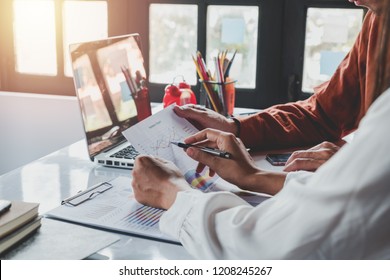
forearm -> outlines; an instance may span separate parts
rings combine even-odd
[[[238,184],[239,187],[246,190],[273,195],[277,193],[282,189],[286,179],[287,173],[283,172],[277,172],[258,170],[258,171],[249,176],[242,180],[242,184]]]
[[[340,138],[340,132],[335,124],[324,114],[319,110],[317,104],[318,100],[314,98],[301,102],[291,103],[272,107],[258,114],[248,117],[239,119],[241,125],[240,138],[247,147],[264,150],[268,149],[285,148],[312,145],[317,144],[326,140],[334,140]]]

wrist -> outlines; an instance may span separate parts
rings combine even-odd
[[[269,194],[273,195],[279,192],[283,187],[286,177],[287,173],[283,172],[272,172],[259,170],[249,176],[247,176],[247,180],[245,180],[245,189],[251,191]]]
[[[169,185],[164,187],[165,190],[162,196],[161,195],[162,200],[161,204],[162,208],[167,209],[169,209],[174,203],[179,192],[191,189],[191,188],[188,184],[184,179],[173,179],[170,183]]]
[[[230,117],[232,130],[231,132],[237,137],[240,137],[241,128],[241,124],[239,120],[234,117],[232,117],[231,119]]]

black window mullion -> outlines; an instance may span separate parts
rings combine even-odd
[[[197,37],[198,35],[197,42],[197,50],[199,51],[206,57],[206,51],[207,23],[207,8],[208,4],[204,1],[199,1],[198,6],[198,28]],[[193,89],[198,101],[200,100],[200,91],[201,85],[198,81]]]

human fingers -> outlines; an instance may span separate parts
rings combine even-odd
[[[196,170],[197,173],[202,173],[206,167],[206,165],[202,163],[198,162],[198,164]],[[210,169],[209,170],[209,176],[212,177],[217,173],[214,170]]]
[[[292,171],[286,166],[290,166],[293,162],[306,160],[308,162],[316,160],[320,161],[326,161],[331,157],[334,155],[335,151],[328,149],[323,149],[321,150],[308,150],[296,151],[290,156],[285,165],[284,171]],[[307,170],[309,169],[305,169],[303,170]]]
[[[295,160],[302,157],[304,158],[306,156],[303,156],[308,154],[310,150],[300,150],[298,151],[293,152],[286,162],[285,166],[286,166],[290,164]]]
[[[210,123],[210,125],[213,125],[211,121],[211,124],[209,120],[210,119],[209,115],[213,113],[209,112],[206,111],[208,110],[203,107],[196,105],[190,104],[186,104],[188,105],[180,106],[176,106],[172,109],[179,117],[184,118],[191,122],[194,126],[201,130],[207,127],[208,127],[207,123]]]
[[[204,129],[184,139],[184,143],[188,144],[192,144],[201,142],[208,141],[207,136],[206,130],[208,129]]]
[[[233,134],[214,129],[208,128],[207,128],[184,139],[184,142],[188,144],[196,144],[194,145],[209,147],[223,149],[230,143],[235,142],[236,138]]]
[[[227,133],[211,129],[206,129],[200,132],[195,135],[191,136],[190,139],[186,138],[185,142],[190,142],[194,141],[197,146],[209,147],[214,148],[218,148],[227,151],[226,149],[235,150],[231,148],[233,147],[227,148],[228,144],[227,142],[238,142],[234,144],[237,146],[244,145],[234,135]],[[202,155],[196,147],[194,151],[189,151],[188,155],[194,159],[199,161],[196,172],[201,173],[204,169],[206,167],[207,163],[210,164],[209,160],[214,161],[213,158],[206,157],[202,156]],[[209,169],[209,175],[213,177],[216,173],[216,171],[212,169]]]
[[[233,120],[229,119],[218,113],[212,110],[197,106],[198,105],[189,104],[191,105],[185,105],[180,107],[178,106],[174,107],[174,112],[180,117],[185,118],[189,121],[200,130],[206,128],[212,128],[217,129],[228,132],[235,133],[237,132],[237,124]]]
[[[206,166],[202,163],[198,162],[198,164],[196,170],[197,173],[201,173],[204,169]]]
[[[132,183],[135,199],[142,204],[158,208],[168,209],[172,205],[176,197],[176,193],[181,190],[188,188],[188,185],[180,171],[173,163],[159,158],[141,155],[136,158],[132,175],[133,175],[133,179]]]
[[[198,161],[198,163],[196,171],[197,173],[201,173],[207,165],[209,167],[215,166],[220,164],[222,158],[220,158],[214,155],[209,154],[200,150],[200,149],[195,148],[191,147],[186,150],[188,156],[190,157],[196,161]]]
[[[146,155],[140,155],[136,157],[134,164],[132,173],[133,181],[133,182],[138,180],[142,178],[140,175],[142,174],[143,170],[148,165],[148,161],[152,158],[150,156]]]
[[[290,164],[295,160],[300,158],[305,159],[303,158],[312,159],[320,159],[327,160],[331,158],[340,148],[339,146],[334,144],[330,142],[324,142],[307,150],[301,150],[293,152],[291,156],[289,158],[286,163],[286,166]]]
[[[186,104],[188,105],[178,106],[174,106],[173,110],[179,117],[186,118],[191,118],[195,119],[199,117],[199,114],[201,114],[208,111],[206,110],[209,110],[201,106],[192,104]]]
[[[156,186],[153,181],[152,175],[155,173],[151,171],[151,165],[153,165],[153,159],[149,156],[143,155],[139,155],[135,160],[134,167],[132,173],[132,185],[135,199],[140,203],[151,206],[158,206],[158,194],[155,188]],[[144,174],[150,174],[151,176],[144,176]]]
[[[231,160],[228,162],[223,158],[210,154],[199,149],[195,147],[191,147],[186,150],[187,154],[196,161],[200,162],[202,167],[207,166],[219,174],[219,171],[227,171],[222,168],[232,165],[232,162],[236,164],[240,162],[245,166],[253,164],[253,160],[245,148],[241,141],[232,134],[218,131],[210,129],[207,129],[200,134],[198,139],[208,138],[211,142],[215,143],[216,147],[222,151],[229,152],[232,156]]]
[[[209,175],[212,176],[216,174],[227,181],[240,187],[240,186],[247,187],[247,182],[245,181],[250,179],[250,175],[255,173],[258,171],[252,159],[249,155],[245,149],[242,150],[238,148],[237,149],[225,150],[232,154],[231,159],[227,159],[223,158],[213,155],[211,155],[196,148],[191,147],[186,150],[188,156],[201,163],[209,168]]]
[[[283,171],[287,172],[296,171],[300,170],[313,171],[317,170],[320,166],[326,162],[328,160],[322,159],[321,159],[301,158],[299,158],[294,160],[288,164],[284,167]]]
[[[337,151],[340,149],[340,146],[328,141],[325,141],[309,149],[310,150],[315,150],[328,149],[332,150]]]
[[[171,162],[161,158],[145,155],[141,155],[136,158],[133,170],[133,176],[135,176],[149,179],[153,179],[155,177],[159,178],[173,176],[181,176],[180,170]],[[146,173],[147,175],[149,171],[151,176],[142,176]],[[140,173],[140,175],[137,174]]]

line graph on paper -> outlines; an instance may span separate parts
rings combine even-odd
[[[175,162],[176,159],[184,154],[174,154],[171,142],[174,141],[182,141],[187,137],[199,131],[190,123],[186,120],[177,116],[173,111],[173,107],[169,107],[149,117],[137,124],[124,131],[123,134],[130,143],[142,154],[147,154],[163,158],[167,160]],[[188,170],[186,167],[184,171]],[[178,149],[182,152],[181,148]]]
[[[149,148],[152,154],[156,156],[162,156],[166,158],[168,152],[170,156],[171,154],[171,142],[176,141],[181,141],[189,135],[193,134],[194,132],[192,128],[185,126],[186,127],[169,126],[164,129],[164,132],[159,134],[161,136],[157,138],[156,138],[154,142],[150,143]],[[169,151],[166,150],[168,149]]]

